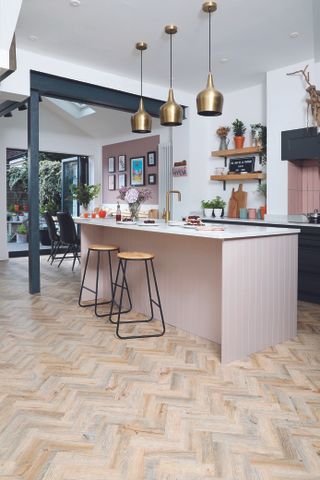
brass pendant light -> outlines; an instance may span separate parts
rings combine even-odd
[[[212,72],[211,63],[211,46],[211,14],[216,11],[217,7],[216,2],[210,1],[203,4],[202,9],[204,12],[209,14],[209,71],[206,88],[197,95],[197,110],[199,115],[206,116],[218,116],[222,114],[223,104],[223,95],[218,91],[214,88]]]
[[[178,30],[176,25],[167,25],[164,32],[170,35],[170,85],[167,102],[163,104],[160,108],[160,122],[162,126],[178,126],[182,125],[183,115],[183,110],[181,106],[175,102],[172,83],[172,69],[173,62],[172,47],[172,35],[176,34]]]
[[[140,53],[140,67],[141,73],[140,77],[141,81],[141,94],[138,111],[131,117],[131,122],[132,132],[141,134],[150,133],[152,128],[152,118],[149,113],[145,112],[142,93],[142,89],[143,81],[142,83],[143,75],[142,52],[148,48],[147,44],[144,42],[140,42],[136,44],[136,48]]]

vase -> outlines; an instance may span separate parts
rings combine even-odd
[[[130,218],[131,216],[132,221],[138,221],[141,204],[138,202],[133,202],[135,203],[128,204],[130,213]]]
[[[80,215],[83,216],[84,216],[85,212],[87,215],[88,211],[88,206],[81,205],[80,208]]]
[[[226,136],[222,136],[221,138],[220,136],[220,141],[219,150],[226,150],[228,149],[228,145],[230,141]]]

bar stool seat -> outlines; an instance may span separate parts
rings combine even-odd
[[[88,250],[99,251],[119,251],[119,247],[115,245],[111,245],[95,244],[91,244],[88,246]]]
[[[82,280],[81,284],[79,297],[78,302],[79,306],[84,307],[90,307],[94,305],[95,315],[99,317],[104,317],[109,315],[108,313],[102,314],[98,312],[98,306],[110,304],[112,303],[114,285],[112,269],[111,253],[115,252],[119,253],[119,248],[117,245],[101,244],[89,244],[87,252],[87,256]],[[99,279],[100,277],[100,255],[107,252],[108,256],[109,274],[111,295],[111,299],[106,301],[98,302]],[[85,283],[88,265],[91,253],[97,253],[96,274],[95,290],[85,285]],[[83,290],[86,290],[94,294],[94,303],[83,303],[82,298]],[[129,292],[127,288],[127,284],[125,283],[124,289],[127,290],[128,297],[129,299],[130,309],[120,313],[126,313],[131,310],[132,306]]]
[[[119,259],[128,260],[149,260],[154,259],[155,255],[150,253],[140,252],[121,252],[117,255]]]
[[[165,331],[165,326],[163,313],[158,286],[153,263],[155,255],[151,253],[141,252],[127,252],[119,252],[117,256],[119,260],[117,272],[113,290],[111,307],[109,317],[111,323],[116,324],[116,334],[119,339],[131,339],[157,337],[164,335]],[[151,314],[149,318],[144,320],[121,320],[122,309],[123,295],[126,289],[130,303],[130,307],[132,307],[131,299],[130,299],[126,275],[127,265],[129,261],[139,262],[143,262],[145,266],[146,277]],[[120,334],[120,325],[124,324],[147,323],[154,319],[154,305],[158,307],[162,326],[161,332],[157,333],[138,335],[127,335],[125,336]],[[152,294],[149,271],[150,267],[156,295],[156,300],[152,298]],[[119,305],[115,300],[117,287],[120,287],[120,298]],[[118,306],[118,312],[113,313],[114,304]],[[122,283],[119,282],[120,270],[122,274]],[[112,315],[117,315],[117,321],[112,320]]]

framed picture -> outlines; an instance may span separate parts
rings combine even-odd
[[[108,180],[108,189],[111,190],[115,190],[115,175],[109,175]]]
[[[119,155],[118,160],[118,171],[121,172],[125,172],[126,170],[126,156],[124,155]]]
[[[144,162],[145,158],[146,157],[143,156],[139,157],[135,157],[130,159],[130,180],[131,186],[143,186],[144,184]]]
[[[156,152],[154,151],[150,152],[148,152],[147,157],[147,165],[150,166],[156,166]]]
[[[119,189],[126,186],[126,174],[124,173],[122,173],[118,175],[118,187]]]
[[[156,174],[148,174],[148,184],[151,185],[155,185],[156,183]]]
[[[115,172],[115,157],[109,157],[108,160],[108,172],[111,173]]]

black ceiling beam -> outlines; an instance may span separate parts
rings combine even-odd
[[[0,117],[1,117],[10,112],[14,110],[20,106],[21,102],[16,102],[9,100],[7,100],[0,104]],[[23,101],[22,103],[24,103]]]
[[[140,96],[119,90],[99,86],[53,75],[46,74],[36,71],[30,71],[31,89],[36,90],[43,96],[51,97],[88,104],[134,113],[138,110]],[[159,117],[160,107],[165,102],[159,100],[147,97],[143,97],[146,111],[154,117]],[[185,106],[182,106],[185,112]]]

